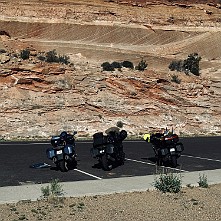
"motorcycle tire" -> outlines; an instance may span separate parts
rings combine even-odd
[[[63,172],[67,172],[68,170],[68,165],[67,161],[63,160],[59,161],[59,167],[62,173]]]
[[[71,158],[68,162],[68,166],[67,164],[69,170],[73,170],[73,169],[77,168],[77,162],[75,158]]]
[[[110,162],[107,157],[107,154],[104,154],[101,158],[101,160],[102,166],[105,171],[110,171],[111,170],[113,166]]]
[[[155,155],[156,162],[157,166],[162,166],[163,164],[163,162],[161,158],[159,157],[157,156],[159,155]]]
[[[178,167],[177,166],[177,156],[173,155],[171,157],[171,166],[174,168]]]

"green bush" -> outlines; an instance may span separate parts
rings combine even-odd
[[[50,186],[42,187],[41,189],[43,197],[55,196],[59,196],[63,194],[63,192],[62,185],[59,184],[59,180],[57,179],[55,179],[50,182]]]
[[[143,71],[146,69],[148,65],[147,65],[146,61],[145,61],[142,59],[135,68],[136,70]]]
[[[61,63],[66,64],[66,65],[70,63],[69,60],[69,56],[63,55],[59,55],[59,59],[58,57],[59,63]]]
[[[118,121],[116,125],[117,127],[122,128],[123,126],[123,122],[122,121]]]
[[[58,63],[67,64],[71,63],[69,61],[69,56],[63,55],[58,55],[55,49],[51,51],[50,51],[45,54],[45,57],[41,55],[39,56],[38,57],[39,60],[45,61],[51,63],[53,62]]]
[[[168,67],[171,71],[182,71],[186,73],[187,75],[190,72],[195,75],[199,76],[200,72],[199,74],[200,67],[199,69],[199,63],[201,59],[201,57],[196,53],[195,53],[188,55],[188,58],[183,61],[179,60],[180,61],[172,61]]]
[[[209,185],[208,184],[207,177],[203,174],[204,175],[199,175],[199,182],[198,180],[199,187],[206,188],[208,188]]]
[[[55,62],[59,62],[59,58],[58,58],[56,50],[55,49],[46,53],[46,57],[45,61],[50,63]]]
[[[108,62],[105,62],[101,64],[101,66],[103,69],[103,71],[114,71],[114,67]]]
[[[201,59],[201,57],[196,53],[195,53],[188,55],[188,57],[185,61],[184,59],[183,67],[184,71],[188,73],[189,72],[190,72],[195,75],[199,76],[199,62]]]
[[[159,190],[163,192],[163,193],[168,192],[172,193],[176,193],[180,192],[181,188],[181,180],[180,176],[176,175],[172,173],[168,173],[170,174],[160,174],[159,178],[154,180],[154,187]]]
[[[132,62],[128,61],[123,61],[122,64],[123,67],[127,68],[134,69],[134,66]]]
[[[183,69],[183,63],[180,59],[179,61],[172,61],[169,66],[169,69],[172,71],[176,71],[174,70],[181,72]]]
[[[29,59],[30,53],[31,52],[27,49],[25,49],[20,52],[20,57],[24,60]]]
[[[115,68],[119,69],[123,67],[122,66],[120,62],[117,62],[115,61],[111,63],[111,65],[115,70]]]

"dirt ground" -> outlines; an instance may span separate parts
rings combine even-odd
[[[183,188],[181,192],[176,194],[168,193],[164,193],[155,190],[153,191],[126,193],[118,193],[109,195],[95,196],[88,196],[76,198],[61,198],[58,200],[52,198],[47,200],[43,199],[35,202],[24,201],[13,204],[1,205],[0,206],[1,221],[24,220],[80,220],[101,221],[105,220],[112,221],[123,221],[125,220],[136,221],[140,220],[145,221],[156,221],[160,220],[169,221],[175,220],[184,221],[210,221],[221,220],[221,184],[208,186],[210,188],[190,187]]]

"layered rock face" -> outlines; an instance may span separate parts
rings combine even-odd
[[[0,24],[0,97],[1,101],[0,118],[0,137],[7,140],[16,139],[46,139],[64,130],[71,131],[78,130],[78,137],[89,138],[96,132],[103,131],[121,121],[131,137],[141,137],[144,133],[173,127],[176,133],[184,136],[199,135],[221,135],[221,130],[221,44],[221,26],[219,18],[220,10],[218,4],[206,5],[207,4],[191,5],[187,8],[174,5],[161,5],[157,3],[149,7],[140,7],[104,1],[74,1],[65,1],[64,3],[32,1],[32,5],[25,1],[19,1],[18,5],[14,5],[10,2],[0,2],[1,7]],[[200,75],[175,71],[171,71],[168,67],[172,61],[185,60],[190,53],[197,53],[201,56],[200,65]],[[104,71],[100,65],[105,62],[121,61],[130,61],[136,66],[143,59],[148,65],[144,71],[127,68],[117,68],[113,71]],[[46,53],[55,49],[59,55],[65,55],[69,57],[69,63],[47,62],[39,58]],[[21,50],[26,50],[30,53],[27,59],[22,59]]]

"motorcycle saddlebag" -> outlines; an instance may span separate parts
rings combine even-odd
[[[55,157],[55,150],[53,148],[49,148],[46,150],[46,154],[48,159],[53,159],[51,158]]]
[[[182,143],[178,143],[176,146],[177,153],[178,152],[182,152],[184,149],[184,147]]]
[[[99,149],[95,148],[91,148],[90,151],[92,157],[95,158],[99,155]]]
[[[95,147],[102,146],[104,143],[104,136],[102,132],[97,132],[99,133],[95,133],[93,136],[93,146]]]
[[[64,153],[67,155],[73,155],[74,154],[74,150],[72,145],[66,145],[64,148]]]

